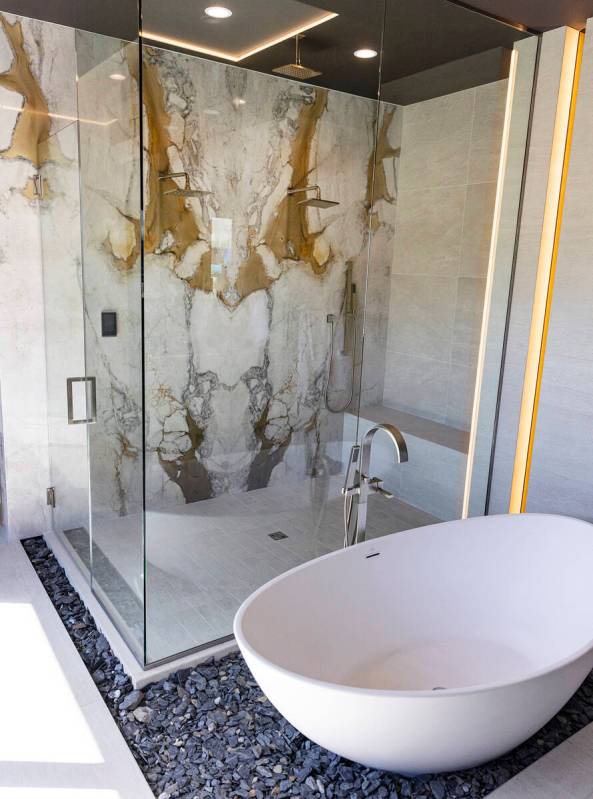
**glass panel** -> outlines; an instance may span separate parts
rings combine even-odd
[[[493,348],[488,382],[481,383],[482,322],[489,311],[495,269],[498,265],[496,309],[503,311],[503,329],[513,253],[506,243],[514,240],[534,68],[534,47],[524,33],[444,0],[405,0],[387,5],[381,92],[383,118],[392,115],[391,134],[379,136],[374,202],[377,214],[389,220],[394,236],[387,247],[378,234],[373,237],[366,308],[366,327],[360,433],[378,421],[390,422],[400,428],[408,443],[409,463],[397,465],[388,439],[375,439],[373,469],[397,497],[387,504],[381,496],[371,496],[367,536],[372,537],[462,516],[475,391],[481,386],[483,397],[496,402],[501,353]],[[507,206],[498,264],[491,257],[499,238],[496,209],[501,197],[500,165],[507,152],[504,134],[507,108],[513,108],[512,169],[505,186]],[[521,65],[521,88],[515,93],[517,56]],[[396,153],[386,169],[383,157]]]
[[[80,157],[80,181],[86,376],[96,380],[96,421],[88,426],[92,547],[92,588],[140,660],[144,657],[143,578],[143,472],[140,191],[140,140],[138,80],[138,44],[77,30],[76,43]]]
[[[86,425],[68,423],[68,379],[83,378],[85,374],[83,306],[81,279],[79,173],[77,114],[75,36],[74,30],[44,23],[45,35],[54,37],[57,62],[54,66],[55,73],[61,75],[60,91],[52,95],[49,135],[43,145],[45,151],[54,155],[41,164],[35,191],[38,197],[43,267],[44,311],[45,329],[50,481],[55,493],[55,506],[52,510],[53,528],[67,546],[84,572],[90,577],[89,514],[88,495],[89,475]]]
[[[208,20],[200,5],[143,3],[143,27],[152,40],[143,50],[145,181],[144,338],[146,358],[146,577],[147,657],[150,662],[229,636],[239,602],[265,581],[301,562],[343,546],[341,487],[351,444],[356,440],[363,304],[369,239],[368,226],[373,171],[380,58],[358,59],[352,53],[360,46],[380,50],[384,2],[365,3],[362,10],[343,13],[344,3],[314,4],[286,0],[225,3],[234,14],[225,20]],[[301,63],[318,75],[286,66],[297,61],[294,32],[309,26],[299,43]],[[388,248],[390,233],[377,218],[378,233]],[[185,53],[168,44],[173,39],[185,41]]]
[[[514,90],[511,115],[508,121],[508,146],[504,167],[504,181],[502,185],[500,217],[491,280],[487,297],[489,308],[483,341],[483,358],[480,392],[476,399],[477,412],[470,442],[470,465],[467,482],[469,489],[467,513],[472,516],[488,513],[489,491],[501,379],[501,366],[503,362],[507,320],[516,249],[531,107],[539,40],[532,38],[515,43],[516,56]]]

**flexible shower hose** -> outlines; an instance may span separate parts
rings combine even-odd
[[[334,350],[335,322],[334,318],[330,320],[331,329],[330,342],[330,349],[328,375],[325,388],[324,397],[325,405],[326,409],[332,413],[341,413],[349,406],[353,399],[354,394],[355,372],[355,366],[357,339],[356,313],[352,311],[353,327],[353,344],[352,359],[351,382],[349,398],[343,406],[335,408],[331,406],[329,399],[329,388],[331,381]],[[347,314],[344,321],[346,324]]]

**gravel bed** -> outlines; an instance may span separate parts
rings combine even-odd
[[[263,799],[288,797],[358,799],[365,796],[377,799],[480,799],[593,720],[593,675],[589,677],[563,710],[537,734],[506,756],[480,767],[457,773],[409,778],[373,770],[343,759],[308,740],[283,719],[263,695],[239,653],[178,672],[139,691],[134,690],[128,677],[42,537],[36,537],[21,542],[48,594],[157,799]]]

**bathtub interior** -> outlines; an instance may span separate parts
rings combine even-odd
[[[397,534],[322,558],[275,580],[247,601],[240,616],[241,633],[254,655],[299,675],[342,685],[380,690],[422,690],[461,688],[519,681],[574,655],[593,640],[593,623],[589,609],[593,603],[593,526],[575,520],[536,515],[490,517],[441,524]]]

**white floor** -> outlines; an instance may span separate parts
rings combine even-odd
[[[593,724],[589,724],[580,731],[495,791],[489,796],[493,799],[593,799]]]
[[[19,543],[0,541],[0,799],[155,799],[101,697]]]

